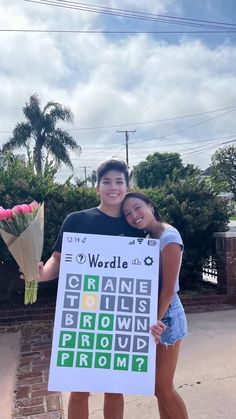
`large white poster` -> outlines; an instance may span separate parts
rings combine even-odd
[[[64,233],[61,260],[58,289],[49,380],[49,390],[68,391],[82,391],[122,393],[131,394],[154,394],[156,346],[150,332],[150,326],[156,322],[157,316],[157,306],[159,259],[159,240],[113,236],[105,236],[86,234]]]

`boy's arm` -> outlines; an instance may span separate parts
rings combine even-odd
[[[44,282],[52,280],[57,278],[59,274],[59,269],[60,263],[61,253],[54,251],[52,255],[45,264],[44,266],[42,262],[40,262],[39,267],[39,282]]]

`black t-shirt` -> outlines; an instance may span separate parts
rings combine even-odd
[[[145,237],[144,232],[141,230],[135,229],[128,225],[128,224],[123,216],[119,217],[112,217],[107,215],[101,211],[97,208],[93,208],[86,210],[72,213],[67,216],[64,221],[61,228],[55,244],[54,243],[53,251],[61,252],[62,240],[64,232],[81,233],[90,234],[94,234],[118,236],[139,237]]]

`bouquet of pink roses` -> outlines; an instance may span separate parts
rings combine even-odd
[[[43,247],[43,237],[44,215],[44,205],[35,201],[28,205],[24,204],[15,206],[11,209],[5,209],[0,206],[0,233],[9,250],[19,266],[20,270],[25,275],[25,296],[24,300],[25,304],[33,304],[37,299],[37,293],[39,274],[38,264],[40,263]]]

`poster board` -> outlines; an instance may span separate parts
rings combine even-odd
[[[116,236],[107,236],[88,234],[64,233],[59,278],[48,389],[60,391],[106,392],[130,394],[154,394],[156,346],[150,332],[150,326],[156,322],[157,314],[159,258],[159,241],[154,239],[147,239]]]

